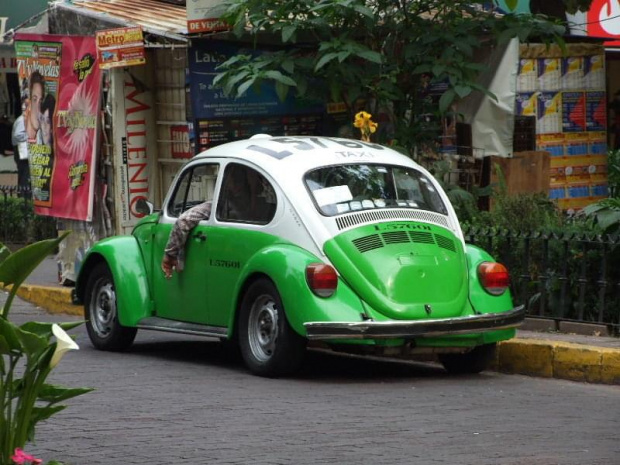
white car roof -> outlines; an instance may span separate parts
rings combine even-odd
[[[199,154],[194,158],[225,157],[231,157],[251,162],[267,171],[279,181],[282,176],[298,178],[310,170],[324,166],[355,163],[373,163],[406,166],[426,171],[411,159],[391,149],[377,144],[342,138],[299,136],[293,136],[273,137],[265,135],[258,135],[253,138],[229,143],[217,146]]]
[[[284,194],[289,199],[320,251],[324,242],[337,234],[343,227],[337,224],[336,217],[325,217],[317,211],[304,185],[303,178],[307,172],[320,167],[347,164],[371,164],[394,165],[412,168],[424,173],[433,184],[444,202],[448,211],[448,216],[422,211],[417,212],[410,209],[396,209],[386,218],[363,212],[350,212],[343,215],[352,218],[348,227],[352,227],[361,221],[368,222],[395,220],[414,220],[434,223],[452,230],[463,242],[463,236],[452,205],[439,184],[428,171],[406,156],[392,149],[377,144],[342,138],[303,136],[278,136],[258,135],[248,139],[224,144],[210,149],[194,157],[194,161],[226,158],[232,161],[243,160],[260,168],[270,175]]]

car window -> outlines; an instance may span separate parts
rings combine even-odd
[[[332,216],[353,211],[386,208],[408,208],[426,210],[447,215],[447,210],[439,194],[431,181],[422,173],[412,168],[397,166],[366,164],[352,164],[331,166],[313,170],[306,174],[305,181],[306,185],[310,191],[319,210],[325,215]]]
[[[259,224],[268,224],[273,218],[277,207],[275,191],[273,187],[265,177],[255,170],[247,166],[235,163],[231,163],[225,168],[221,191],[216,212],[216,216],[219,221],[241,222]]]
[[[168,216],[177,217],[185,211],[205,201],[212,201],[214,196],[215,186],[219,169],[219,165],[215,164],[205,164],[201,165],[196,165],[186,170],[177,183],[174,194],[171,199],[168,205]]]

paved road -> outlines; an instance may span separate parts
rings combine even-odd
[[[434,365],[379,362],[311,353],[301,373],[293,379],[269,380],[248,375],[240,360],[212,340],[175,337],[164,333],[142,332],[130,353],[119,354],[94,351],[83,328],[74,330],[82,350],[68,354],[49,379],[59,384],[93,386],[97,391],[69,401],[69,408],[38,428],[36,445],[27,450],[46,460],[57,459],[72,465],[171,464],[342,464],[357,463],[366,464],[585,465],[620,464],[620,443],[617,438],[620,413],[620,387],[491,373],[454,379]],[[72,317],[53,316],[38,312],[29,304],[19,301],[12,313],[12,320],[66,321]]]

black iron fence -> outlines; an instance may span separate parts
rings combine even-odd
[[[56,237],[56,219],[43,216],[35,215],[33,205],[31,193],[29,189],[24,189],[14,186],[0,186],[0,242],[5,244],[22,245],[49,238]]]
[[[515,302],[526,304],[529,315],[565,320],[606,324],[617,335],[620,329],[620,236],[594,235],[579,233],[562,233],[499,231],[493,228],[464,228],[466,242],[480,246],[509,268],[511,276],[511,286]]]

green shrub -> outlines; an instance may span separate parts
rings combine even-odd
[[[57,237],[56,222],[55,218],[37,215],[34,212],[32,201],[21,198],[7,197],[5,198],[0,196],[0,241],[7,243],[28,244],[36,241]]]

